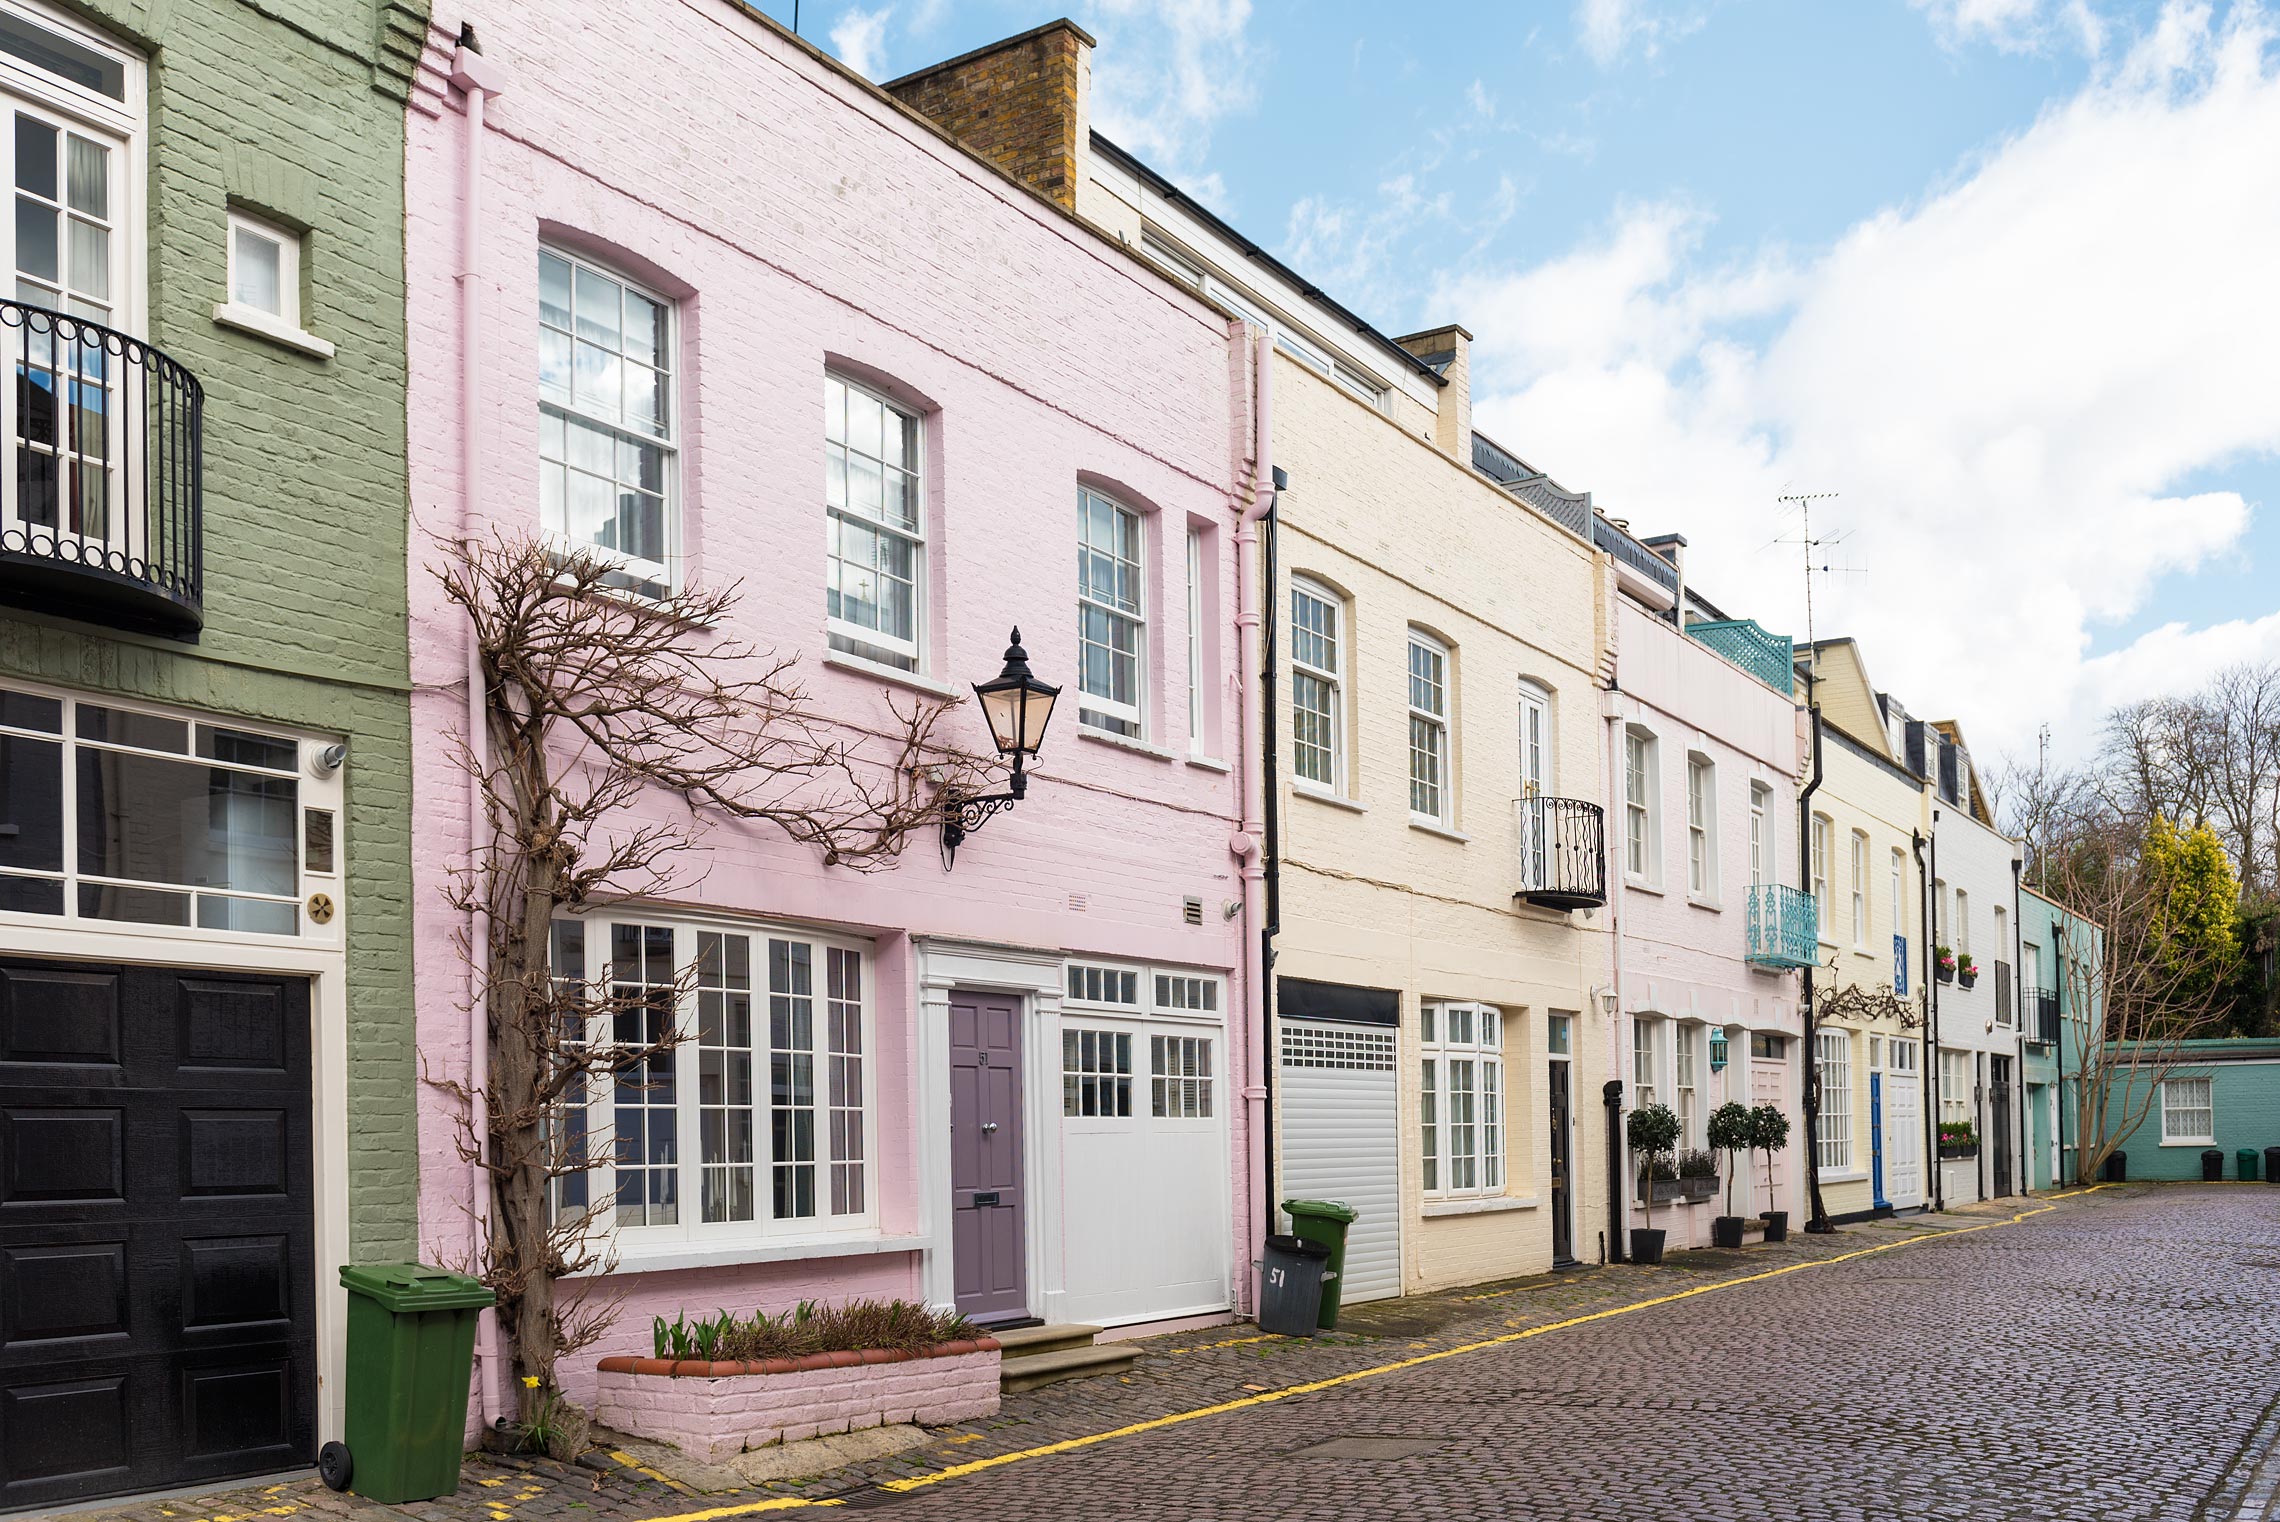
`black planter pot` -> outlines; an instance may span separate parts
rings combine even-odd
[[[1935,964],[1936,977],[1940,983],[1949,983],[1954,981],[1956,976],[1955,970],[1951,968],[1939,967]]]
[[[1970,989],[1975,987],[1978,980],[1978,974],[1975,970],[1971,972],[1959,972],[1958,981],[1963,989]]]
[[[1742,1246],[1745,1222],[1742,1217],[1720,1216],[1713,1219],[1713,1245],[1718,1248],[1737,1249]]]
[[[1651,1266],[1658,1265],[1663,1261],[1664,1245],[1667,1233],[1663,1229],[1643,1228],[1632,1228],[1629,1237],[1629,1246],[1631,1261],[1637,1264]]]
[[[1764,1224],[1764,1241],[1769,1242],[1781,1242],[1786,1240],[1788,1229],[1788,1213],[1784,1211],[1769,1211],[1761,1213],[1761,1219]]]

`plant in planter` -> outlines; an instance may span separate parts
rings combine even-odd
[[[1972,955],[1967,952],[1956,955],[1956,979],[1962,987],[1967,989],[1975,986],[1978,973],[1978,968]]]
[[[1712,1150],[1727,1153],[1726,1184],[1726,1214],[1713,1219],[1713,1243],[1719,1247],[1736,1248],[1741,1247],[1744,1221],[1732,1213],[1732,1192],[1735,1169],[1735,1154],[1747,1151],[1751,1145],[1750,1109],[1737,1102],[1729,1102],[1713,1112],[1707,1121],[1707,1139]]]
[[[1971,1158],[1978,1155],[1979,1143],[1973,1122],[1967,1119],[1940,1122],[1938,1129],[1938,1151],[1943,1159]]]
[[[1957,966],[1957,956],[1950,947],[1943,945],[1936,945],[1934,949],[1934,960],[1937,977],[1942,982],[1952,982],[1956,976]]]
[[[1763,1151],[1766,1157],[1768,1199],[1774,1197],[1773,1155],[1785,1148],[1790,1134],[1790,1120],[1779,1108],[1771,1104],[1761,1104],[1749,1111],[1749,1144],[1752,1151]],[[1767,1243],[1786,1240],[1788,1214],[1785,1210],[1769,1210],[1761,1212]]]
[[[1630,1231],[1630,1252],[1633,1262],[1652,1265],[1661,1263],[1666,1232],[1653,1226],[1655,1194],[1654,1181],[1658,1164],[1675,1151],[1681,1129],[1676,1114],[1665,1105],[1651,1104],[1632,1111],[1626,1119],[1626,1138],[1631,1149],[1640,1159],[1642,1192],[1646,1207],[1648,1226]]]
[[[1687,1149],[1678,1154],[1676,1173],[1685,1199],[1697,1203],[1714,1198],[1717,1192],[1719,1168],[1717,1156],[1710,1150]]]

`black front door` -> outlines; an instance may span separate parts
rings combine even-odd
[[[309,985],[299,978],[0,959],[0,1507],[15,1508],[266,1472],[311,1461],[315,1444],[315,1295]]]
[[[2012,1193],[2012,1161],[2014,1152],[2011,1109],[2010,1063],[2008,1058],[1992,1058],[1991,1063],[1990,1136],[1994,1194],[1999,1197]]]
[[[1556,1058],[1549,1063],[1549,1092],[1552,1255],[1556,1265],[1573,1262],[1572,1223],[1570,1063]]]

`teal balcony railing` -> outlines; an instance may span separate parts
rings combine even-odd
[[[1750,887],[1747,902],[1748,961],[1760,967],[1786,969],[1806,968],[1817,964],[1817,928],[1812,897],[1802,889],[1782,885],[1760,884]]]
[[[1786,694],[1794,691],[1794,645],[1790,637],[1772,634],[1750,619],[1716,621],[1703,619],[1689,624],[1687,633],[1772,688]]]

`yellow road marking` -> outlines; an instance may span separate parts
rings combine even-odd
[[[814,1499],[795,1497],[779,1497],[764,1501],[719,1507],[651,1520],[649,1522],[712,1522],[716,1519],[744,1516],[765,1512],[794,1509],[841,1506],[843,1502],[838,1499]]]
[[[1174,1355],[1198,1351],[1205,1351],[1265,1342],[1282,1340],[1278,1334],[1263,1334],[1168,1350]]]
[[[1023,1450],[977,1459],[929,1474],[882,1482],[880,1490],[907,1492],[1028,1459],[1065,1453],[1123,1438],[1335,1388],[1392,1373],[1752,1283],[1950,1237],[2007,1226],[2057,1208],[2047,1204],[2000,1218],[1936,1233],[1901,1238],[1829,1257],[1789,1264],[1762,1272],[1693,1287],[1677,1292],[1336,1375]],[[690,1522],[731,1513],[719,1512],[661,1519],[656,1522]],[[2096,1185],[2044,1198],[2055,1200],[2092,1192],[2108,1186]]]

